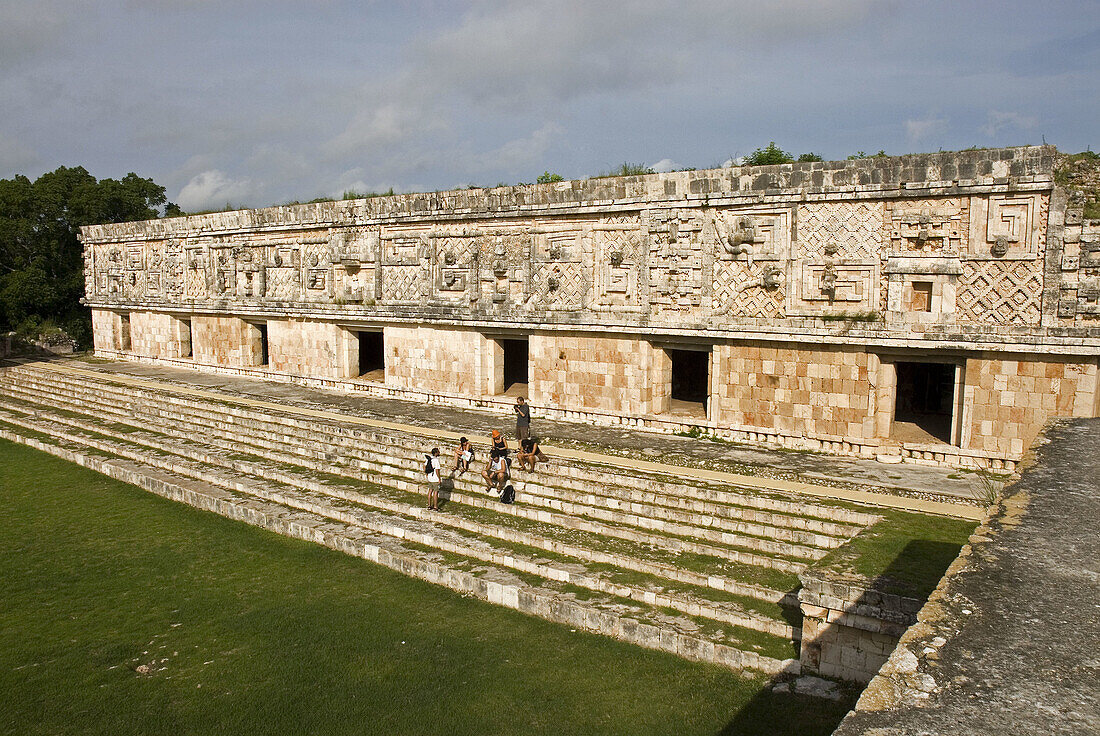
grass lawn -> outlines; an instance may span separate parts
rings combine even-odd
[[[843,715],[845,707],[769,693],[767,682],[580,632],[471,599],[315,545],[283,537],[176,504],[25,447],[0,440],[0,732],[14,734],[351,734],[800,734],[830,734]]]

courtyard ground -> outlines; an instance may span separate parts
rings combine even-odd
[[[698,664],[532,618],[402,576],[368,562],[179,505],[27,448],[0,441],[0,656],[0,732],[15,734],[247,733],[526,734],[542,733],[827,734],[835,728],[848,706],[770,693],[765,678],[749,678],[714,666]]]

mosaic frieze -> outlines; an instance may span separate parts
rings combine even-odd
[[[997,259],[1033,258],[1042,246],[1046,217],[1046,199],[1036,194],[1013,194],[971,198],[971,216],[968,253],[969,257]]]
[[[965,251],[969,232],[969,198],[945,198],[925,200],[893,202],[885,204],[884,241],[888,242],[890,254],[910,256],[920,255],[943,256],[957,255]]]
[[[593,227],[591,235],[593,253],[595,262],[596,296],[593,306],[597,308],[610,309],[641,310],[643,306],[643,276],[649,246],[647,233],[636,220],[618,217],[618,221],[603,222]]]
[[[647,262],[650,309],[660,317],[672,318],[676,316],[701,319],[700,308],[709,297],[710,285],[708,277],[713,258],[713,252],[702,247],[703,214],[695,210],[659,210],[650,212],[647,224],[649,243]]]
[[[1037,264],[1032,262],[1016,260],[1012,261],[963,261],[958,298],[959,322],[1008,325],[1038,325],[1041,311],[1042,276]]]
[[[555,225],[551,223],[537,223],[532,230],[532,270],[527,303],[531,308],[553,310],[575,310],[584,308],[588,294],[588,270],[586,266],[589,254],[586,245],[585,227],[580,223],[573,222],[567,225]]]
[[[958,321],[1006,325],[1039,324],[1047,205],[1045,195],[1027,192],[986,196],[929,197],[911,200],[806,202],[790,205],[665,207],[625,213],[429,224],[360,225],[289,232],[198,235],[144,242],[91,244],[87,272],[89,294],[104,300],[228,300],[415,307],[437,305],[483,313],[501,309],[538,313],[586,310],[629,321],[643,314],[657,321],[734,323],[737,318],[776,319],[841,313],[904,312],[917,309],[900,297],[914,280],[935,281],[945,293],[955,293]],[[1100,244],[1087,232],[1060,253],[1061,280],[1051,286],[1060,319],[1094,318],[1099,314]]]
[[[799,253],[798,257],[810,260],[824,258],[826,248],[834,248],[839,257],[862,259],[879,258],[882,250],[882,233],[885,205],[880,202],[823,202],[798,205],[797,218]]]

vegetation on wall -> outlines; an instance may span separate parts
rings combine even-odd
[[[1067,189],[1071,206],[1078,206],[1082,208],[1084,217],[1088,219],[1100,219],[1100,155],[1090,150],[1059,157],[1056,162],[1054,177],[1057,184]]]
[[[11,179],[0,179],[0,331],[15,330],[27,338],[64,332],[85,347],[91,341],[90,311],[79,303],[84,291],[82,248],[77,237],[80,226],[151,219],[159,216],[161,206],[170,214],[181,214],[178,207],[167,201],[164,188],[131,172],[121,179],[96,179],[82,167],[60,167],[33,180],[19,174]]]

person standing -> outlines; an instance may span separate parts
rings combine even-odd
[[[516,422],[516,435],[517,441],[521,442],[529,436],[530,426],[530,407],[525,401],[524,397],[517,397],[514,407],[514,411],[517,417]]]
[[[428,508],[434,510],[438,510],[438,499],[441,482],[441,474],[442,460],[440,456],[440,449],[437,447],[432,449],[431,454],[427,456],[426,471],[429,488],[428,495]]]

